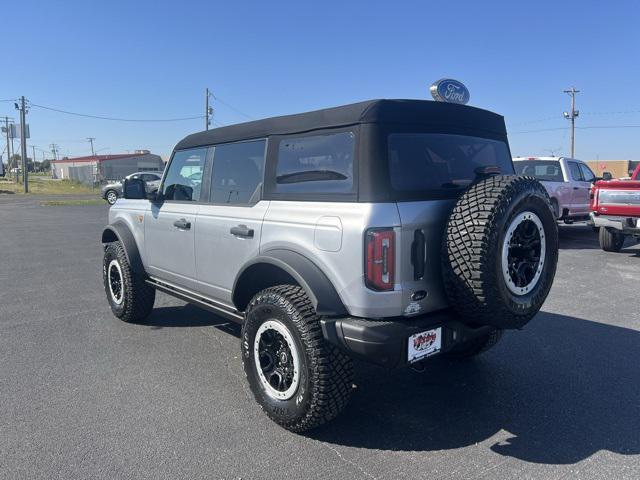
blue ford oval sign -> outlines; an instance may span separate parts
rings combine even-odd
[[[437,101],[461,104],[467,104],[470,98],[470,94],[465,85],[458,81],[453,79],[440,79],[431,85],[430,91],[434,99]]]

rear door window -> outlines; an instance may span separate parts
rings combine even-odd
[[[355,133],[351,131],[343,132],[282,138],[278,146],[275,179],[275,192],[280,193],[353,193],[354,184]]]
[[[514,172],[508,148],[505,142],[483,138],[459,135],[419,133],[395,133],[388,136],[388,159],[391,184],[393,189],[400,192],[416,192],[423,191],[443,195],[463,189],[475,179],[477,167],[498,166],[502,174],[510,174]]]
[[[219,145],[214,148],[213,165],[210,197],[213,203],[240,205],[256,204],[260,197],[263,178],[266,140],[258,140]]]
[[[568,162],[569,169],[571,178],[574,181],[584,181],[580,168],[579,164],[575,162]]]
[[[516,174],[521,175],[532,176],[542,181],[550,181],[563,182],[564,180],[560,164],[560,162],[555,160],[527,160],[525,161],[515,161],[514,164]]]
[[[586,164],[579,164],[580,169],[582,174],[583,180],[587,182],[591,182],[595,179],[595,175],[591,170]]]

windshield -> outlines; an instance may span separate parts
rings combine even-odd
[[[523,175],[532,176],[540,180],[547,181],[553,181],[562,182],[564,181],[562,172],[559,161],[555,160],[527,160],[525,161],[515,161],[514,164],[515,170],[518,175]]]
[[[389,168],[392,187],[397,191],[407,192],[416,191],[454,191],[462,189],[469,185],[476,177],[475,171],[478,167],[497,166],[502,174],[510,174],[514,172],[508,148],[506,142],[471,136],[440,134],[409,133],[390,134],[388,138]]]

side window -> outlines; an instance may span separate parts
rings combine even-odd
[[[263,177],[266,140],[261,140],[219,145],[215,147],[212,172],[211,193],[210,197],[213,203],[218,203],[240,205],[255,204],[260,197]]]
[[[595,176],[594,174],[588,166],[584,164],[580,164],[580,170],[581,170],[584,181],[589,182],[593,182]]]
[[[206,148],[198,148],[187,150],[179,151],[175,153],[168,170],[162,189],[163,196],[167,200],[192,201],[198,201],[200,197],[201,180],[206,158]]]
[[[275,191],[279,193],[349,193],[353,191],[354,177],[355,135],[351,131],[330,134],[285,138],[281,139],[278,148],[278,155],[276,169],[276,186]]]
[[[568,162],[569,169],[571,178],[574,181],[583,181],[582,175],[580,169],[579,164],[575,162]]]

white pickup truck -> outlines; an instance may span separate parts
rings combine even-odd
[[[581,220],[588,220],[589,216],[590,196],[590,188],[596,177],[586,163],[576,159],[561,157],[513,157],[513,163],[517,174],[535,177],[543,184],[550,196],[556,219],[569,223]]]

